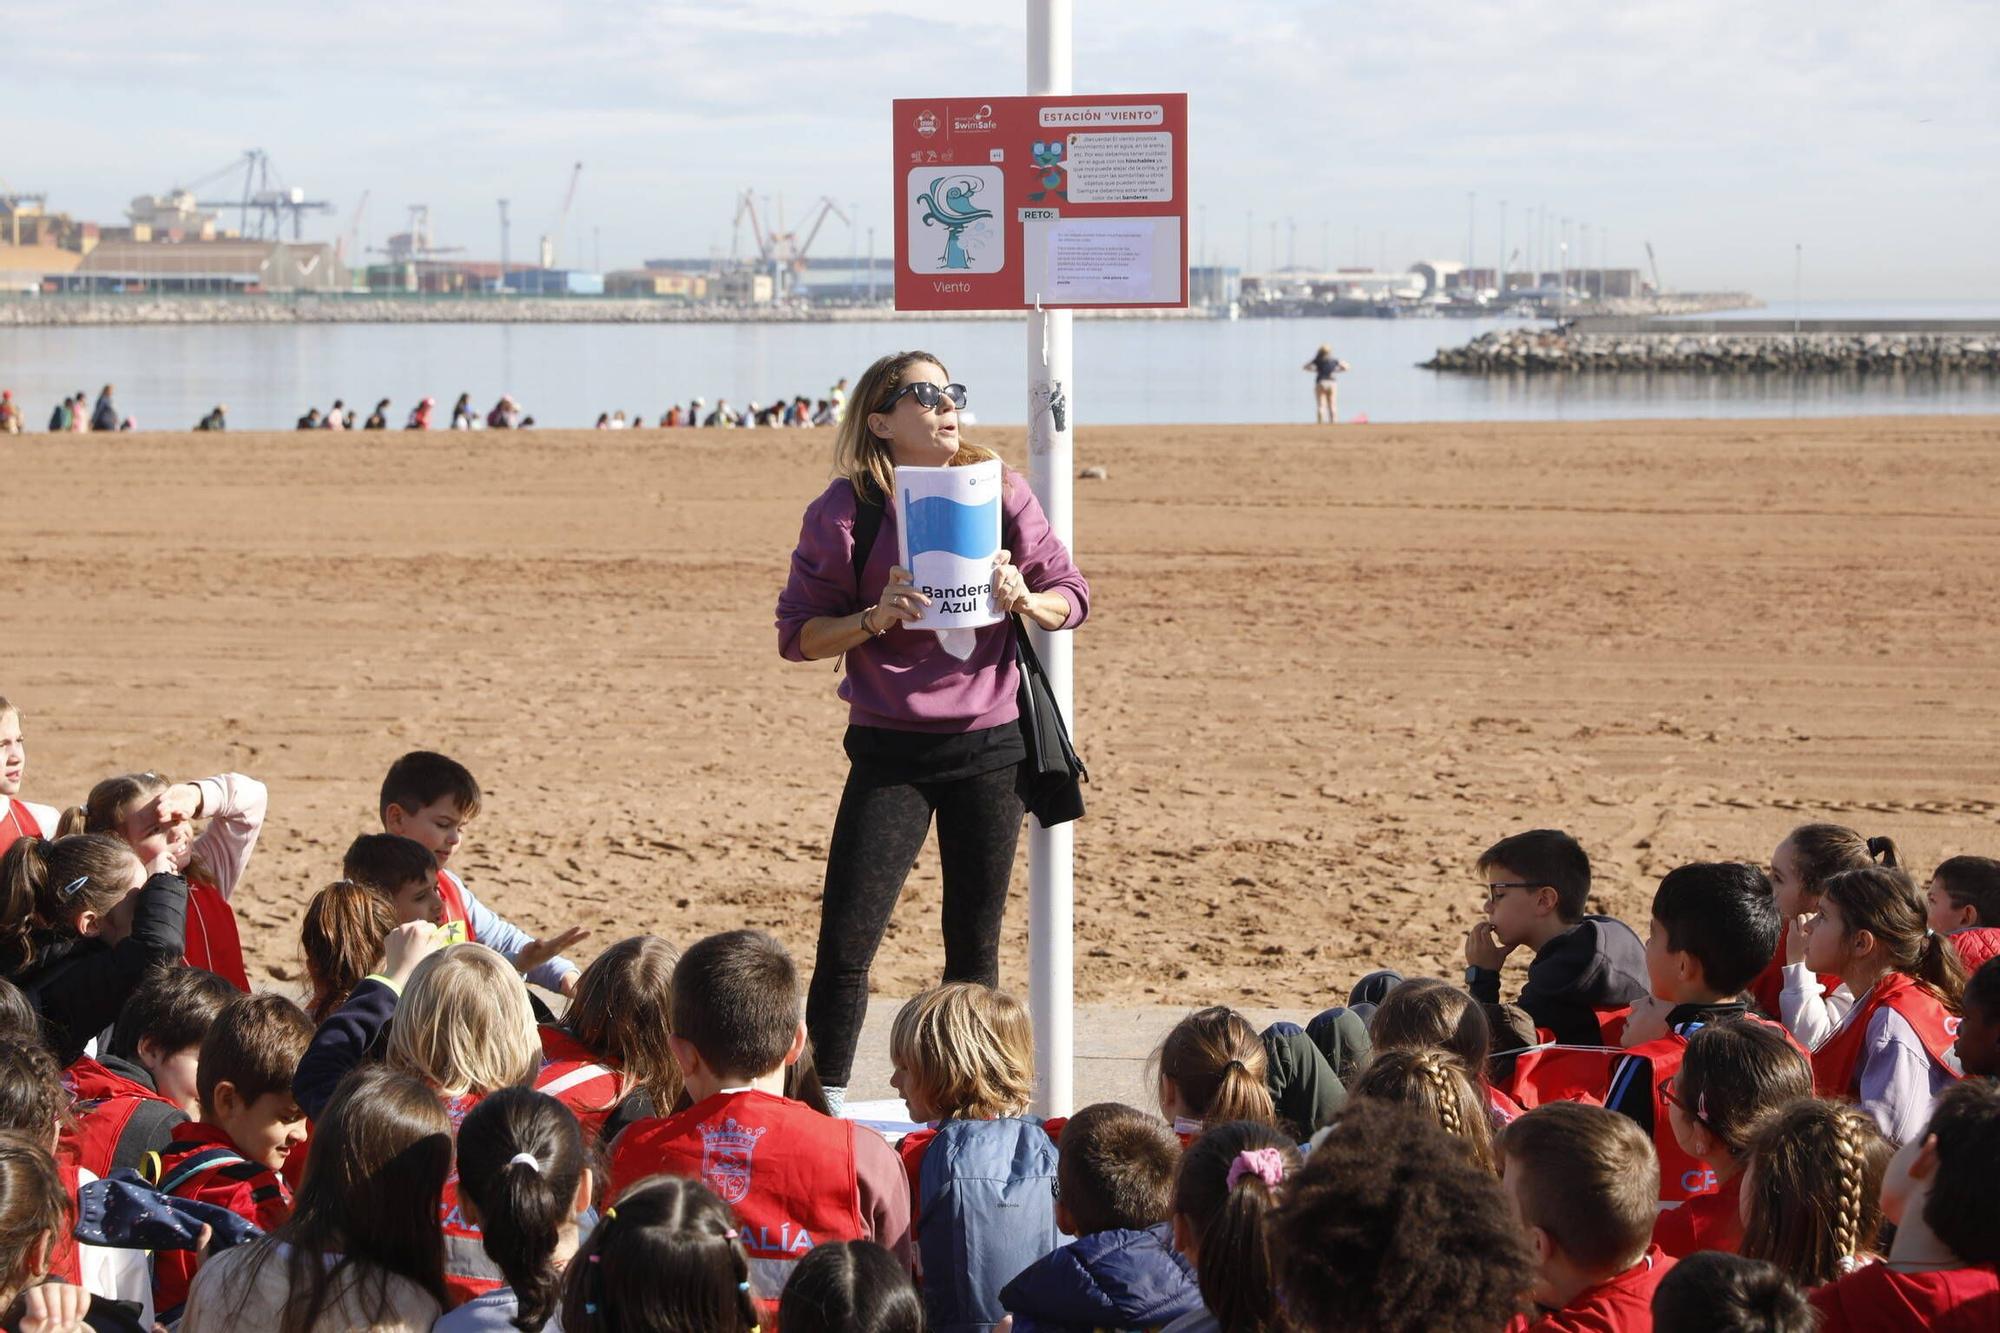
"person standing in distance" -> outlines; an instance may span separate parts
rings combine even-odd
[[[936,816],[942,882],[943,980],[998,985],[998,941],[1024,808],[1017,781],[1026,752],[1016,704],[1018,678],[1012,618],[976,630],[969,654],[957,657],[932,633],[905,628],[930,602],[898,563],[897,511],[883,500],[893,492],[895,466],[961,466],[993,459],[994,453],[959,439],[959,414],[967,395],[932,354],[912,351],[882,357],[861,376],[836,434],[833,483],[808,507],[776,614],[780,655],[798,662],[846,656],[839,694],[850,706],[844,745],[851,764],[829,845],[817,954],[805,1012],[818,1070],[836,1112],[844,1097],[867,1000],[870,966],[908,873]],[[995,605],[1049,630],[1074,629],[1088,614],[1089,585],[1048,522],[1025,478],[1008,468],[1003,474],[1002,543],[994,575]],[[858,520],[867,558],[855,558]],[[880,519],[871,544],[866,536],[871,519]]]
[[[1329,345],[1321,344],[1303,368],[1315,372],[1315,402],[1316,424],[1336,424],[1336,419],[1337,374],[1348,369],[1348,364],[1334,356]]]

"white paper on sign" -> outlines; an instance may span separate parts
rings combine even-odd
[[[936,631],[969,630],[999,622],[1003,617],[992,605],[993,563],[1001,545],[1002,469],[998,459],[960,467],[896,467],[895,474],[899,545],[902,566],[910,570],[915,585],[933,600],[920,618],[905,628]]]

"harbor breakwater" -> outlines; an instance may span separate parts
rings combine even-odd
[[[1491,331],[1460,347],[1440,347],[1422,369],[1475,374],[1680,372],[1710,374],[1806,373],[1853,374],[1963,373],[2000,374],[2000,327],[1963,331],[1859,331],[1599,332],[1525,327]]]

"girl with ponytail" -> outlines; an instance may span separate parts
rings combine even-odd
[[[1877,867],[1839,873],[1825,881],[1818,914],[1808,924],[1807,967],[1839,974],[1844,989],[1858,997],[1829,1035],[1813,1046],[1814,1087],[1821,1095],[1857,1099],[1890,1139],[1900,1144],[1920,1134],[1934,1096],[1960,1075],[1952,1054],[1964,982],[1963,968],[1945,939],[1928,931],[1926,906],[1911,877],[1901,869]]]
[[[565,1275],[561,1319],[563,1333],[754,1333],[761,1317],[750,1294],[748,1259],[729,1208],[701,1182],[677,1177],[657,1177],[641,1182],[608,1209]]]
[[[154,966],[175,963],[182,954],[187,888],[164,855],[147,867],[117,838],[80,834],[50,841],[32,837],[17,839],[0,859],[0,974],[13,982],[41,1015],[48,1043],[65,1066],[83,1054],[85,1043],[114,1023],[125,1001]]]
[[[1267,1124],[1231,1121],[1205,1130],[1181,1157],[1171,1204],[1174,1247],[1195,1267],[1202,1305],[1164,1327],[1162,1333],[1279,1333],[1290,1328],[1278,1304],[1266,1220],[1282,1195],[1285,1179],[1303,1164],[1297,1148],[1288,1138]]]
[[[1797,1003],[1782,995],[1789,985],[1796,989],[1806,981],[1804,923],[1816,910],[1825,881],[1835,874],[1876,864],[1893,867],[1899,863],[1895,843],[1887,837],[1867,838],[1843,826],[1821,822],[1797,827],[1775,848],[1771,860],[1771,882],[1782,930],[1771,963],[1751,983],[1748,992],[1767,1016],[1780,1018],[1808,1048],[1827,1033],[1851,997],[1841,996],[1830,1001],[1831,1010],[1810,1006],[1800,1015]],[[1838,979],[1828,976],[1819,978],[1824,992],[1835,992]]]
[[[301,943],[311,994],[306,1010],[316,1027],[340,1008],[363,979],[381,967],[387,937],[399,924],[393,904],[380,893],[345,878],[319,891],[308,904],[301,927]]]
[[[464,1118],[457,1138],[459,1202],[468,1222],[480,1228],[484,1248],[508,1283],[457,1308],[439,1322],[434,1333],[500,1333],[504,1330],[537,1333],[552,1321],[560,1303],[564,1269],[578,1249],[580,1217],[591,1207],[593,1176],[587,1166],[582,1134],[576,1117],[554,1098],[525,1088],[509,1086],[487,1096]]]
[[[1162,1115],[1186,1145],[1207,1126],[1241,1120],[1276,1126],[1276,1114],[1268,1083],[1268,1057],[1258,1033],[1244,1017],[1227,1007],[1215,1006],[1187,1015],[1169,1033],[1153,1056]]]
[[[1818,1287],[1841,1276],[1876,1255],[1883,1219],[1879,1193],[1892,1149],[1868,1114],[1844,1103],[1808,1098],[1794,1102],[1765,1120],[1750,1142],[1740,1195],[1743,1227],[1742,1256],[1771,1262],[1802,1288]]]
[[[1490,1116],[1476,1084],[1457,1056],[1439,1048],[1376,1049],[1350,1093],[1355,1096],[1365,1096],[1403,1105],[1435,1123],[1464,1146],[1473,1163],[1498,1175]]]

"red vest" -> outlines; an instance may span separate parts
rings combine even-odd
[[[236,920],[227,899],[214,887],[201,881],[189,881],[188,890],[184,961],[190,966],[207,970],[222,977],[245,994],[250,991]]]
[[[1534,1333],[1652,1333],[1651,1300],[1656,1288],[1676,1261],[1652,1246],[1638,1264],[1607,1281],[1578,1294],[1567,1306],[1544,1314],[1527,1326]]]
[[[52,1278],[74,1285],[82,1285],[79,1247],[74,1234],[75,1221],[79,1215],[80,1180],[77,1162],[69,1152],[59,1147],[55,1160],[60,1180],[69,1204],[69,1224],[58,1229],[49,1257],[49,1273]]]
[[[1547,1045],[1528,1048],[1514,1054],[1512,1074],[1498,1089],[1513,1099],[1525,1111],[1550,1102],[1573,1101],[1602,1106],[1616,1068],[1628,1052],[1610,1047],[1579,1047]]]
[[[118,1074],[88,1057],[80,1058],[62,1072],[62,1082],[72,1098],[70,1122],[60,1129],[60,1150],[74,1158],[75,1163],[100,1178],[108,1178],[113,1167],[121,1137],[141,1101],[150,1100],[173,1106],[171,1099]]]
[[[721,1092],[674,1116],[639,1120],[619,1135],[612,1148],[610,1172],[614,1195],[649,1175],[668,1174],[698,1178],[733,1208],[750,1262],[753,1294],[762,1302],[776,1302],[795,1264],[819,1242],[870,1239],[859,1204],[854,1135],[867,1131],[787,1099],[758,1091]]]
[[[1992,1264],[1914,1273],[1898,1273],[1877,1261],[1812,1292],[1809,1299],[1821,1317],[1820,1333],[1873,1333],[1877,1330],[1920,1329],[1936,1333],[1989,1333],[2000,1325],[2000,1275]]]
[[[32,813],[19,799],[8,798],[6,811],[0,817],[0,855],[16,841],[24,837],[42,837],[42,829]]]
[[[1784,921],[1772,961],[1752,982],[1745,992],[1768,1017],[1776,1019],[1781,1017],[1780,1002],[1786,953],[1786,944],[1791,926],[1790,921]],[[1838,976],[1829,974],[1816,974],[1824,992],[1829,994],[1840,984]]]
[[[535,1089],[556,1099],[572,1111],[580,1123],[587,1143],[596,1140],[604,1123],[619,1102],[623,1080],[619,1069],[601,1059],[560,1027],[544,1025],[539,1030],[545,1061],[533,1084]]]
[[[1706,1164],[1683,1151],[1673,1133],[1664,1089],[1677,1072],[1688,1043],[1687,1037],[1677,1032],[1626,1049],[1625,1055],[1650,1062],[1650,1093],[1654,1140],[1661,1174],[1660,1201],[1686,1200],[1713,1192],[1717,1188],[1713,1172]],[[1801,1055],[1807,1054],[1781,1025],[1750,1017],[1749,1021],[1761,1022],[1780,1031]]]
[[[1859,1088],[1859,1058],[1874,1011],[1886,1005],[1908,1022],[1935,1063],[1954,1077],[1959,1076],[1947,1057],[1956,1042],[1959,1021],[1934,994],[1906,973],[1892,972],[1884,975],[1856,1004],[1844,1024],[1812,1053],[1815,1092],[1824,1097],[1855,1097]]]
[[[1740,1174],[1705,1193],[1688,1199],[1678,1207],[1661,1211],[1656,1221],[1654,1241],[1668,1256],[1679,1259],[1701,1250],[1737,1252],[1742,1242],[1743,1230],[1740,1214],[1740,1189],[1742,1178]]]
[[[448,870],[439,869],[438,882],[443,908],[443,925],[447,932],[445,944],[477,942],[471,923],[466,899],[467,892],[458,877]]]
[[[445,1282],[449,1306],[453,1308],[505,1285],[505,1279],[496,1263],[485,1253],[481,1230],[465,1219],[459,1205],[459,1179],[455,1159],[453,1168],[444,1185],[441,1200],[441,1220],[445,1251]],[[478,1095],[466,1094],[448,1101],[445,1105],[455,1138],[462,1120],[481,1099]]]
[[[281,1177],[269,1167],[243,1159],[227,1136],[213,1125],[192,1122],[176,1127],[170,1148],[150,1156],[144,1174],[161,1192],[184,1199],[210,1203],[237,1213],[269,1233],[288,1219],[294,1200]],[[188,1250],[160,1250],[154,1256],[154,1301],[157,1319],[169,1325],[180,1316],[196,1267],[197,1254]]]

